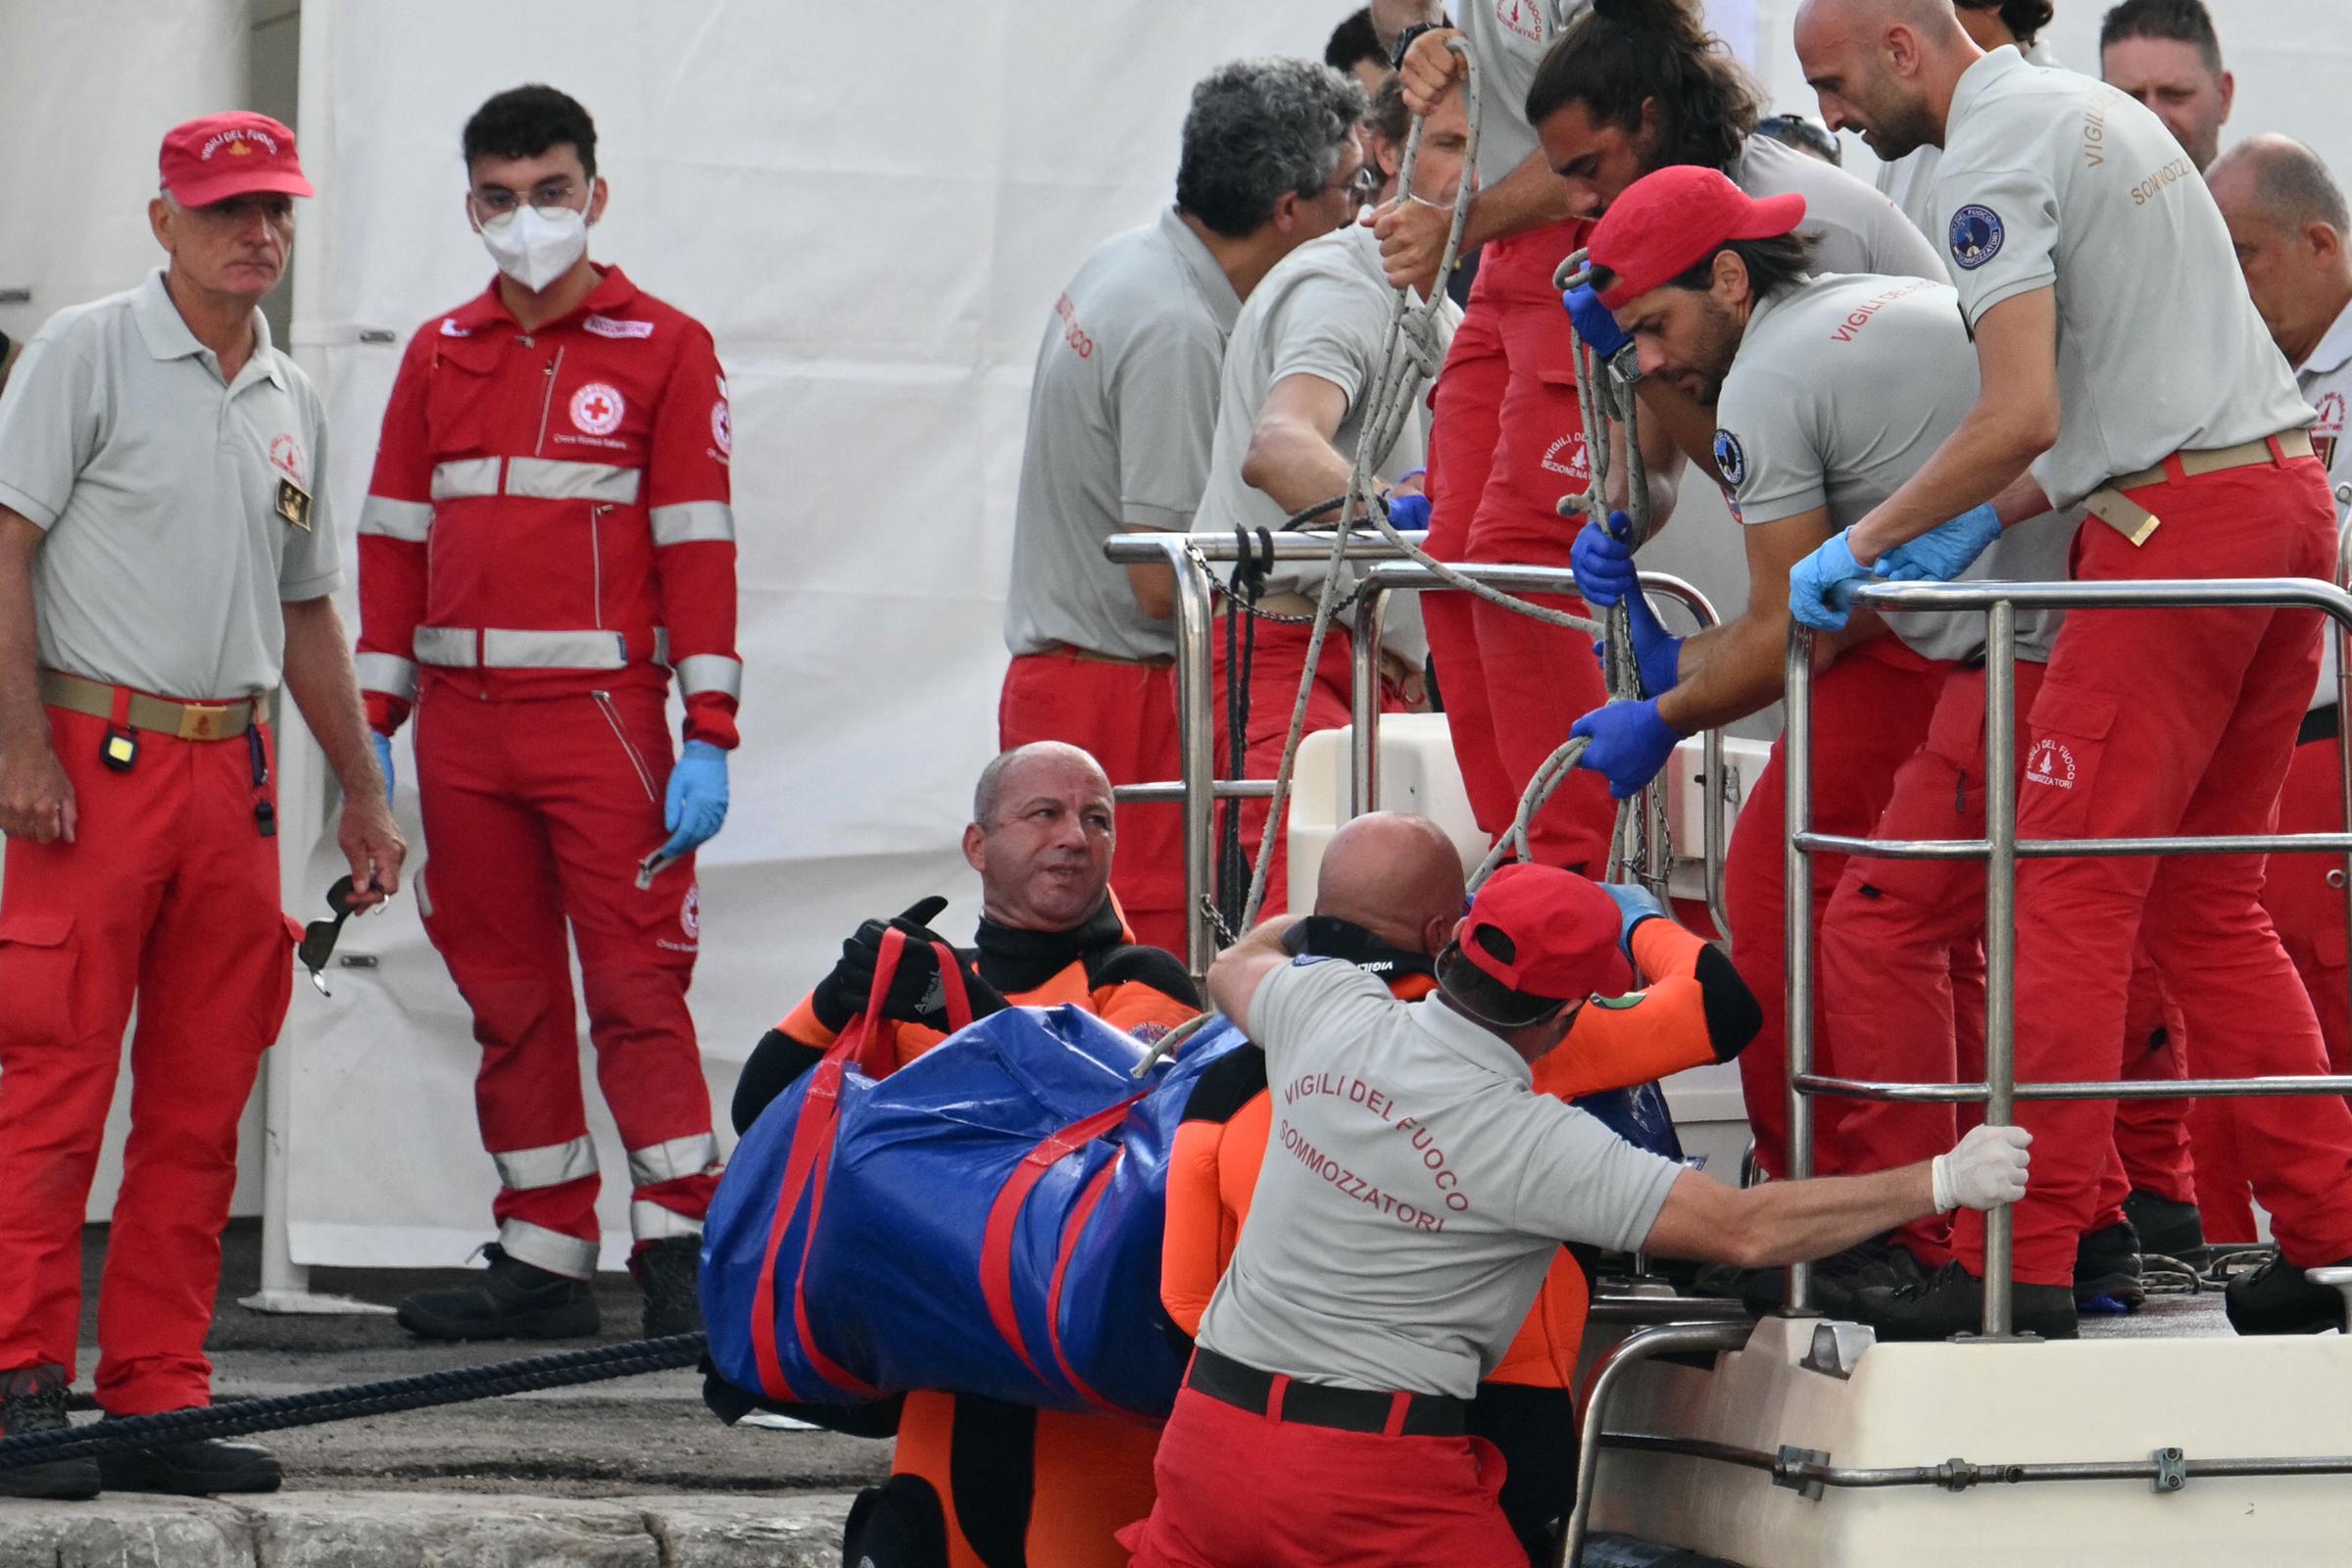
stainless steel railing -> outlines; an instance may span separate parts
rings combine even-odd
[[[1214,809],[1219,801],[1270,798],[1273,781],[1217,779],[1214,749],[1219,728],[1212,702],[1211,654],[1213,592],[1208,565],[1238,560],[1243,545],[1232,535],[1154,532],[1112,535],[1104,544],[1106,558],[1121,564],[1165,564],[1175,577],[1175,675],[1180,778],[1122,785],[1115,792],[1121,803],[1177,803],[1183,811],[1188,968],[1202,976],[1217,948],[1207,898],[1213,880]],[[1348,814],[1362,814],[1377,799],[1372,776],[1377,765],[1379,630],[1388,598],[1397,592],[1446,591],[1432,573],[1378,537],[1349,537],[1345,559],[1369,564],[1355,614],[1353,776]],[[1727,929],[1720,907],[1727,790],[1721,735],[1711,730],[1705,735],[1702,853],[1708,902],[1720,929]],[[1511,593],[1574,594],[1574,577],[1568,568],[1457,563],[1455,571]],[[1675,576],[1644,572],[1643,587],[1687,607],[1702,627],[1717,622],[1712,606],[1695,587]],[[1274,532],[1270,543],[1275,562],[1325,562],[1332,552],[1329,536]],[[1425,536],[1406,534],[1417,545]]]
[[[1855,605],[1882,611],[1980,612],[1986,616],[1985,829],[1981,839],[1894,841],[1814,833],[1810,823],[1812,631],[1793,625],[1787,665],[1787,922],[1789,1176],[1801,1179],[1812,1174],[1813,1095],[1910,1102],[1982,1102],[1989,1123],[2011,1122],[2017,1100],[2114,1099],[2340,1093],[2352,1089],[2352,1077],[2318,1074],[2231,1080],[2168,1080],[2151,1083],[2016,1083],[2014,1054],[2016,867],[2019,859],[2073,856],[2328,853],[2345,857],[2347,884],[2352,884],[2352,832],[2108,839],[2018,840],[2014,620],[2017,609],[2060,608],[2070,612],[2226,607],[2317,609],[2331,618],[2338,657],[2338,714],[2352,710],[2352,594],[2312,578],[2052,582],[1872,583],[1857,591]],[[1985,860],[1985,1074],[1983,1082],[1952,1085],[1863,1081],[1813,1072],[1813,948],[1809,858],[1824,852],[1899,858],[1981,858]],[[2012,1327],[2012,1215],[2006,1205],[1987,1214],[1983,1334],[2009,1338]],[[1787,1299],[1791,1313],[1811,1309],[1810,1268],[1800,1263],[1788,1269]],[[2352,810],[2352,727],[2339,734],[2339,773]]]

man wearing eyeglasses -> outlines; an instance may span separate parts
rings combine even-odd
[[[361,531],[360,679],[388,779],[391,734],[415,711],[419,804],[434,865],[417,898],[427,932],[474,1014],[479,1123],[500,1178],[489,1270],[478,1285],[409,1297],[399,1314],[411,1332],[438,1340],[575,1336],[596,1330],[597,1163],[582,1105],[566,937],[577,948],[600,1081],[628,1153],[634,1254],[649,1337],[698,1331],[698,1238],[719,1166],[707,1090],[686,999],[701,923],[693,853],[722,825],[740,685],[727,387],[707,328],[587,256],[587,233],[608,204],[588,112],[556,88],[528,84],[491,97],[464,128],[467,218],[500,270],[485,292],[422,326],[409,344],[388,407]],[[674,758],[663,710],[673,671],[684,698],[684,752]]]

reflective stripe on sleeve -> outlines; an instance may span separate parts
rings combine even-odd
[[[417,683],[417,666],[413,661],[391,654],[365,652],[355,655],[354,663],[359,686],[362,690],[378,692],[406,701],[415,700]]]
[[[703,1222],[675,1212],[657,1203],[639,1200],[629,1205],[633,1239],[642,1242],[658,1241],[676,1237],[699,1237],[703,1230]]]
[[[736,536],[731,507],[725,502],[705,501],[653,507],[649,514],[654,544],[658,548],[689,542],[720,541],[732,542]]]
[[[546,630],[419,626],[413,643],[418,662],[439,667],[537,668],[605,670],[625,668],[629,662],[624,634],[607,629]]]
[[[422,542],[428,537],[434,511],[429,502],[407,502],[371,495],[364,502],[357,530],[361,536],[373,535],[409,542]]]
[[[713,1134],[692,1135],[627,1152],[627,1158],[633,1185],[643,1187],[702,1174],[718,1164],[719,1147]]]
[[[570,1236],[525,1221],[510,1218],[500,1224],[500,1245],[508,1255],[523,1263],[575,1280],[590,1280],[596,1272],[598,1250],[596,1242]]]
[[[555,1186],[598,1173],[598,1164],[591,1138],[582,1136],[564,1143],[509,1152],[491,1152],[503,1187],[513,1191],[527,1191]]]
[[[505,492],[509,496],[541,499],[583,499],[622,505],[634,504],[638,497],[643,470],[633,466],[518,457],[508,460]]]
[[[496,496],[499,492],[499,460],[496,456],[476,459],[451,461],[438,464],[432,471],[429,492],[432,501]]]
[[[696,655],[680,660],[675,666],[682,696],[690,697],[715,692],[740,701],[742,682],[742,665],[739,660],[724,655]]]

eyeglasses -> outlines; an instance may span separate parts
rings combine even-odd
[[[353,911],[353,878],[346,875],[337,879],[328,890],[326,901],[333,914],[331,919],[314,920],[308,924],[297,949],[297,956],[308,970],[313,983],[322,996],[330,995],[323,973],[343,925]]]
[[[536,208],[564,207],[570,205],[578,188],[577,183],[566,176],[541,182],[524,195],[501,186],[491,185],[476,187],[469,196],[479,214],[487,218],[501,217],[513,212],[525,202]]]
[[[1377,163],[1366,161],[1351,177],[1346,189],[1350,208],[1358,209],[1374,204],[1386,181]]]

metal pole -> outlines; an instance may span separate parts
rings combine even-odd
[[[2339,829],[2352,827],[2352,727],[2345,723],[2346,714],[2352,714],[2352,626],[2331,617],[2326,633],[2336,653],[2336,693],[2338,770],[2343,813],[2334,825]],[[2339,528],[2336,579],[2338,586],[2352,586],[2352,515]],[[2352,931],[2352,850],[2347,850],[2339,874],[2345,906],[2348,931]]]
[[[2017,765],[2015,752],[2014,605],[1998,600],[1986,612],[1985,832],[1990,848],[1986,865],[1986,974],[1985,1020],[1986,1122],[1999,1125],[2014,1121],[2015,1061],[2014,1056],[2016,936]],[[2004,1203],[1985,1214],[1983,1334],[1989,1339],[2011,1335],[2013,1211]]]
[[[1785,686],[1784,777],[1787,849],[1785,863],[1786,1041],[1788,1072],[1788,1177],[1800,1181],[1812,1175],[1812,1107],[1809,1094],[1796,1080],[1812,1071],[1812,951],[1813,943],[1810,855],[1801,842],[1810,825],[1811,704],[1810,676],[1813,631],[1792,619],[1788,647]],[[1787,1267],[1786,1311],[1792,1315],[1811,1313],[1811,1264],[1799,1260]]]
[[[1193,556],[1172,540],[1166,554],[1176,582],[1177,635],[1175,685],[1181,770],[1188,968],[1197,980],[1203,977],[1216,949],[1206,899],[1212,883],[1215,726],[1213,722],[1210,674],[1211,600],[1205,570]]]
[[[1580,1568],[1590,1521],[1608,1408],[1619,1387],[1637,1367],[1659,1355],[1734,1351],[1745,1348],[1753,1326],[1742,1321],[1667,1324],[1637,1331],[1603,1353],[1591,1372],[1581,1399],[1580,1446],[1575,1500],[1553,1564]]]
[[[1362,590],[1355,612],[1353,631],[1351,709],[1351,760],[1348,813],[1350,818],[1378,809],[1378,732],[1381,704],[1381,640],[1389,589],[1368,583]]]

